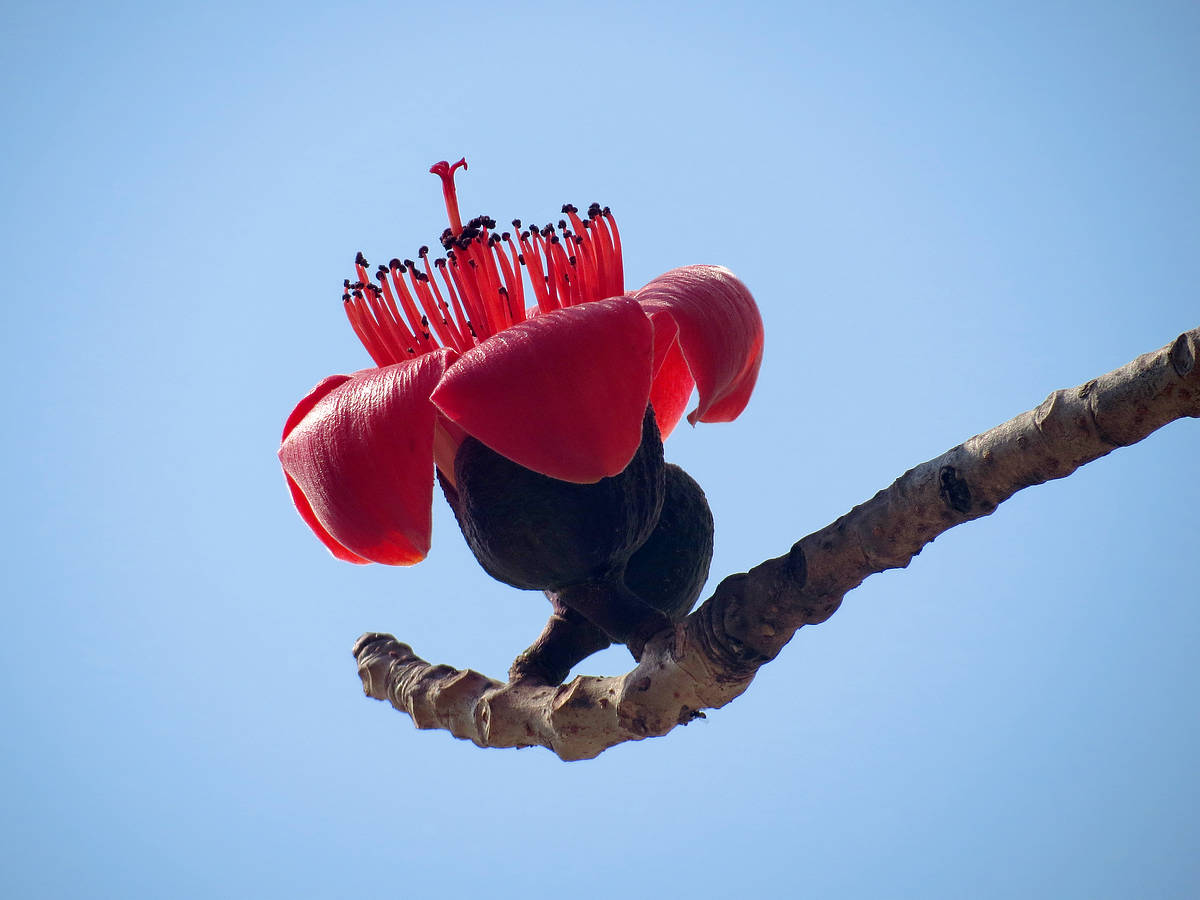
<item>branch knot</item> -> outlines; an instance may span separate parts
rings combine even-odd
[[[957,512],[963,514],[969,513],[972,505],[970,489],[966,481],[959,477],[955,467],[946,465],[939,470],[939,496],[944,503]]]

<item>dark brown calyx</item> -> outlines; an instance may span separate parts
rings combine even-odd
[[[555,479],[520,466],[470,436],[460,446],[455,459],[456,489],[440,479],[465,538],[482,567],[496,579],[518,588],[549,590],[584,582],[602,582],[619,576],[630,556],[644,543],[658,522],[665,489],[665,476],[661,442],[651,410],[644,417],[642,442],[628,466],[619,474],[592,484],[576,484]]]

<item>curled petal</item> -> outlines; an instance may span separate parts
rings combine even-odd
[[[656,318],[665,312],[678,324],[678,344],[699,392],[699,405],[688,416],[689,423],[729,421],[737,417],[745,407],[755,383],[763,351],[763,325],[757,306],[745,285],[727,269],[717,266],[696,265],[670,270],[633,294],[648,314]]]
[[[285,471],[285,478],[295,505],[302,519],[337,559],[358,564],[364,564],[368,561],[349,551],[334,539],[319,522],[303,493],[291,476]],[[287,419],[283,428],[282,440],[286,441],[287,437],[312,409],[320,399],[351,378],[347,375],[338,374],[329,376],[323,380],[299,402]]]
[[[681,350],[678,339],[679,329],[673,318],[667,312],[660,312],[650,317],[654,328],[654,373],[650,397],[661,437],[664,442],[682,416],[695,384]]]
[[[352,375],[336,374],[328,376],[320,382],[299,402],[285,421],[281,441],[286,440],[288,436],[320,400],[336,388],[350,380]]]
[[[629,297],[618,297],[547,312],[500,332],[463,354],[447,373],[431,398],[445,415],[496,452],[525,467],[557,479],[588,484],[621,472],[631,460],[641,440],[642,421],[650,393],[653,370],[653,327],[639,305]]]
[[[343,561],[358,564],[366,564],[371,561],[361,557],[349,550],[337,541],[324,527],[317,518],[302,490],[289,474],[285,471],[285,479],[297,510],[302,519],[332,554],[336,558]]]
[[[428,396],[454,358],[454,351],[442,349],[398,364],[326,380],[300,404],[290,418],[279,456],[301,515],[337,557],[357,562],[369,561],[408,566],[423,559],[430,546],[434,425],[437,413]]]

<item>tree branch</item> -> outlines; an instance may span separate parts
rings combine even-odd
[[[846,594],[873,573],[905,566],[929,542],[952,527],[989,514],[1020,489],[1065,476],[1118,447],[1132,445],[1174,419],[1200,416],[1200,329],[1194,329],[1160,349],[1074,389],[1054,391],[1042,404],[904,473],[892,485],[825,528],[798,541],[787,554],[722,580],[713,595],[677,626],[650,639],[637,667],[620,677],[578,676],[567,685],[551,686],[531,675],[503,684],[470,670],[430,665],[390,635],[364,634],[353,648],[366,694],[409,714],[418,728],[441,728],[484,747],[545,746],[565,760],[591,758],[617,743],[660,735],[734,699],[748,687],[758,668],[775,657],[800,627],[825,621],[835,612]]]

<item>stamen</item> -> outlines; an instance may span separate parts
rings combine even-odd
[[[386,312],[375,309],[377,333],[387,346],[387,332],[398,333],[393,344],[400,343],[407,345],[415,345],[415,349],[423,353],[434,349],[434,345],[420,337],[420,330],[413,325],[415,317],[410,309],[411,302],[405,306],[405,313],[410,327],[404,328],[399,311],[391,294],[387,291],[386,297],[391,309]],[[366,270],[367,262],[364,256],[360,252],[356,258],[356,269],[362,289],[368,289],[371,294],[371,307],[375,307],[378,290],[372,282]],[[381,276],[380,280],[386,289],[386,280]],[[401,306],[406,298],[401,296]]]
[[[344,305],[356,333],[376,364],[380,366],[385,366],[396,362],[378,333],[377,324],[366,307],[364,296],[361,289],[355,288],[351,293],[351,301]]]
[[[499,293],[500,281],[489,233],[487,229],[491,220],[481,217],[477,220],[480,230],[467,249],[473,263],[471,271],[475,279],[475,287],[479,294],[479,300],[487,312],[494,331],[499,331],[511,326],[513,322],[507,304],[503,303]]]
[[[458,329],[466,348],[476,344],[474,331],[470,326],[469,318],[460,301],[450,277],[447,271],[450,267],[446,259],[440,258],[435,261],[435,265],[451,298],[455,319],[458,324]]]
[[[552,311],[560,307],[556,301],[551,299],[547,290],[547,279],[542,267],[540,254],[532,242],[532,234],[526,231],[519,234],[521,253],[518,258],[520,264],[528,270],[531,285],[534,291],[539,309],[543,313]]]
[[[349,293],[344,293],[343,298],[343,307],[348,320],[354,332],[377,366],[383,366],[391,364],[391,360],[379,351],[373,340],[360,323],[358,310]]]
[[[548,300],[550,310],[570,305],[564,297],[560,297],[558,287],[560,280],[556,267],[554,258],[544,232],[533,230],[531,234],[531,242],[534,249],[534,258],[540,262],[544,260],[545,268],[544,285]]]
[[[550,249],[555,265],[556,272],[561,281],[559,292],[565,306],[572,306],[584,302],[574,275],[574,263],[568,258],[558,234],[550,236]]]
[[[433,321],[433,330],[437,336],[435,344],[439,343],[444,346],[450,346],[461,350],[456,339],[457,335],[442,324],[442,318],[434,302],[432,293],[424,280],[424,274],[413,266],[408,268],[409,282],[412,289],[412,293],[417,299],[424,314],[419,317],[424,333],[428,337],[431,317]]]
[[[590,225],[590,221],[581,220],[576,207],[567,203],[562,210],[568,214],[575,229],[577,247],[582,248],[582,266],[586,282],[585,292],[589,294],[597,294],[602,297],[613,296],[606,292],[607,282],[604,256],[600,251],[595,234]]]
[[[394,361],[403,358],[405,347],[412,343],[403,339],[403,335],[407,334],[397,317],[393,317],[392,312],[384,301],[378,288],[373,284],[368,284],[364,290],[369,308],[373,315],[379,337]]]
[[[478,329],[472,328],[470,332],[481,340],[490,336],[493,332],[486,308],[481,302],[474,282],[473,270],[474,260],[467,259],[466,264],[460,263],[458,255],[450,255],[448,269],[468,316],[468,323],[476,323]]]
[[[509,232],[504,232],[501,237],[508,245],[511,258],[511,266],[508,261],[504,260],[503,251],[498,252],[503,264],[506,283],[509,287],[510,303],[515,303],[514,316],[515,321],[525,321],[526,315],[523,281],[519,260],[521,256]]]
[[[608,207],[604,207],[602,213],[601,224],[611,230],[612,258],[615,264],[614,282],[615,288],[615,296],[624,294],[623,263],[620,236],[615,220]]]
[[[434,349],[436,345],[421,336],[423,330],[417,326],[420,316],[401,276],[408,268],[405,264],[401,263],[389,269],[390,279],[381,277],[381,282],[386,297],[394,310],[397,299],[403,311],[403,320],[407,322],[407,331],[411,336],[409,340],[423,353]],[[399,323],[401,319],[400,313],[396,310],[395,317]]]
[[[425,270],[425,276],[421,281],[426,291],[431,291],[435,299],[436,308],[441,311],[440,320],[443,326],[450,335],[450,344],[462,353],[471,346],[471,342],[467,341],[457,324],[464,318],[456,313],[451,312],[439,288],[431,270],[428,254],[423,254],[422,259]],[[444,266],[444,260],[438,258],[434,265]]]

